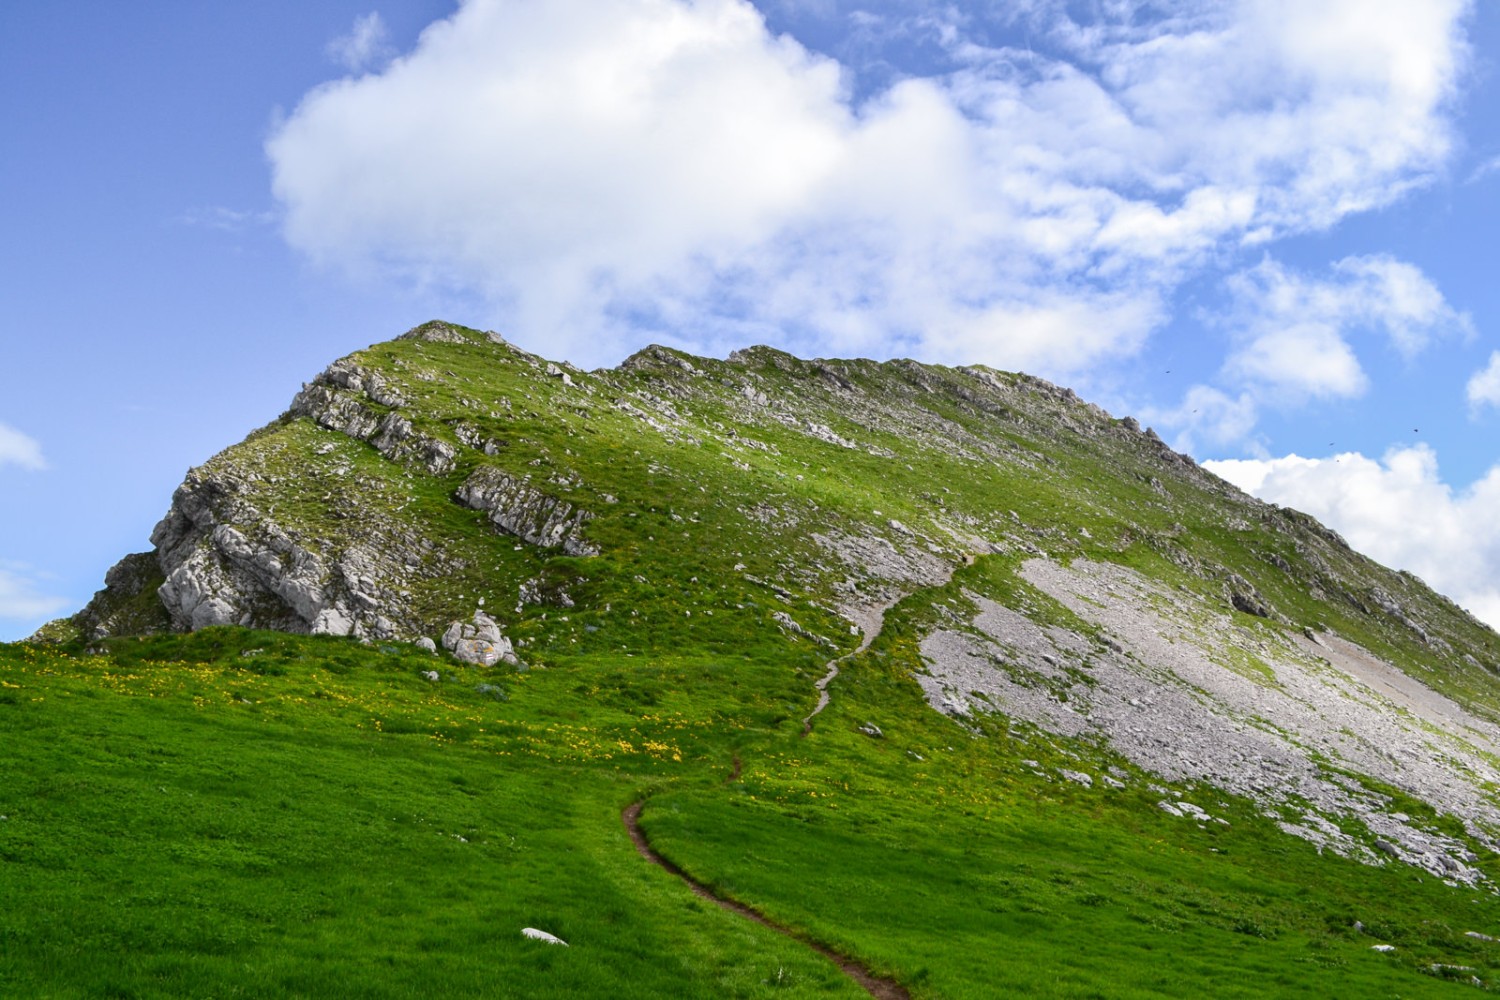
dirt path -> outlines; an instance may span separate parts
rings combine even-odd
[[[886,613],[908,595],[901,595],[882,605],[864,608],[847,613],[861,629],[862,637],[861,642],[855,650],[830,660],[827,665],[827,673],[814,684],[819,694],[814,710],[803,720],[801,736],[805,737],[811,732],[813,719],[825,709],[831,699],[827,688],[839,674],[839,665],[869,648],[882,631]],[[959,567],[952,564],[935,587],[946,586]],[[974,554],[964,554],[962,566],[972,566],[978,556]]]
[[[801,736],[807,736],[812,728],[812,721],[829,703],[828,685],[839,675],[839,664],[865,651],[879,635],[883,626],[884,614],[894,603],[861,614],[859,623],[862,627],[862,639],[857,649],[828,661],[826,674],[814,683],[819,695],[814,710],[803,720]]]
[[[637,801],[622,811],[622,821],[634,845],[643,858],[678,877],[698,896],[742,917],[746,918],[810,947],[833,962],[860,987],[877,1000],[910,1000],[910,992],[893,980],[878,977],[862,964],[767,918],[744,904],[715,895],[673,863],[654,851],[639,825],[639,817],[644,801]]]

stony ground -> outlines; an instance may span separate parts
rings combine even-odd
[[[1394,856],[1450,881],[1472,884],[1483,878],[1461,840],[1414,818],[1353,771],[1412,794],[1465,824],[1469,834],[1489,846],[1488,831],[1500,830],[1500,814],[1488,793],[1500,780],[1500,728],[1349,641],[1328,633],[1289,637],[1284,630],[1241,626],[1197,596],[1171,592],[1128,568],[1078,559],[1071,566],[1034,558],[1021,567],[1024,579],[1099,631],[1093,638],[1036,621],[977,595],[969,595],[977,612],[965,626],[935,629],[920,644],[929,673],[918,678],[932,706],[954,716],[995,709],[1066,737],[1098,736],[1127,759],[1173,783],[1203,782],[1259,802],[1290,833],[1377,865]],[[1212,814],[1212,803],[1192,803]]]

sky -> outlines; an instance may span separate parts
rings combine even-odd
[[[1315,515],[1379,561],[1413,572],[1489,623],[1500,626],[1500,295],[1489,250],[1500,227],[1500,5],[1459,0],[862,2],[833,0],[259,0],[256,4],[13,0],[0,11],[0,583],[0,641],[81,607],[119,556],[143,549],[186,471],[281,414],[299,387],[334,359],[435,317],[497,331],[532,352],[590,367],[612,365],[650,342],[721,357],[737,347],[766,342],[805,356],[896,358],[1031,371],[1144,424],[1247,492]]]

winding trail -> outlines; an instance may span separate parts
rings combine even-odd
[[[879,977],[859,962],[768,918],[745,904],[718,896],[654,850],[639,825],[639,816],[644,803],[642,799],[623,809],[621,820],[634,845],[642,857],[679,878],[698,896],[742,917],[751,920],[813,949],[834,963],[852,980],[876,1000],[910,1000],[910,993],[895,980]]]
[[[839,664],[867,650],[881,633],[887,612],[910,594],[902,594],[883,604],[846,612],[861,630],[862,638],[856,649],[833,659],[827,663],[827,673],[814,684],[819,696],[813,711],[803,720],[801,736],[805,737],[811,732],[813,720],[828,704],[831,698],[827,688],[840,673]],[[918,589],[935,589],[949,584],[960,565],[950,565],[941,579],[927,587]],[[961,566],[973,566],[979,553],[965,553]]]
[[[828,686],[839,674],[839,664],[867,650],[880,634],[883,627],[885,613],[901,599],[898,598],[883,605],[862,610],[851,615],[861,629],[862,637],[857,649],[828,661],[826,674],[815,683],[818,694],[818,700],[813,710],[802,722],[801,736],[805,737],[811,732],[813,719],[827,706],[830,700]]]
[[[865,965],[796,930],[777,923],[745,904],[716,895],[674,863],[654,851],[639,824],[639,817],[646,800],[639,800],[622,810],[621,821],[641,857],[681,879],[694,894],[724,909],[764,926],[813,949],[834,963],[851,979],[876,1000],[910,1000],[910,993],[898,981],[877,976]],[[840,664],[868,649],[882,632],[886,613],[907,595],[900,595],[886,603],[855,610],[849,614],[863,635],[857,648],[828,661],[826,674],[815,683],[819,696],[814,709],[803,721],[800,737],[805,737],[811,732],[814,718],[828,705],[830,698],[828,687],[838,675]],[[737,755],[733,758],[733,769],[725,784],[738,780],[741,770],[741,761]],[[945,586],[960,566],[951,566],[937,586]],[[973,565],[977,555],[966,554],[961,565]]]

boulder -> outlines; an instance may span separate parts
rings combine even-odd
[[[502,634],[496,622],[482,611],[475,611],[472,625],[453,621],[442,637],[442,644],[456,659],[485,666],[491,666],[498,662],[517,663],[511,641]]]

